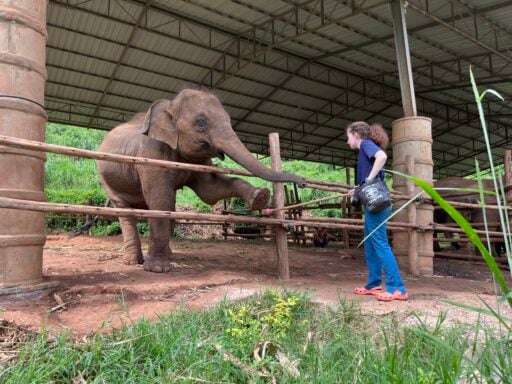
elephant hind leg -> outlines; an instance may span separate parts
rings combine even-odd
[[[124,247],[124,264],[143,264],[144,260],[141,248],[141,243],[136,224],[136,218],[126,218],[120,217],[119,219],[123,235]]]

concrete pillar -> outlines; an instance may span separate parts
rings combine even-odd
[[[407,117],[396,120],[392,123],[393,169],[403,173],[407,173],[407,164],[406,157],[411,156],[414,160],[414,176],[422,179],[432,184],[433,174],[431,119],[424,117]],[[393,249],[400,266],[408,269],[412,272],[416,271],[421,275],[433,275],[433,231],[418,232],[415,240],[416,244],[417,256],[416,260],[409,260],[409,249],[415,245],[409,243],[410,237],[408,232],[394,232],[393,237]],[[428,226],[433,220],[433,206],[429,204],[418,204],[416,210],[416,221],[418,225]],[[406,179],[401,176],[393,175],[393,189],[408,194]],[[408,222],[409,212],[405,208],[392,219],[399,222]],[[407,200],[398,200],[394,202],[394,210],[405,204]],[[417,264],[415,269],[411,267],[411,261]],[[414,191],[419,191],[417,187]]]
[[[45,125],[47,116],[43,106],[46,75],[45,58],[47,0],[0,0],[0,134],[31,140],[45,141]],[[56,283],[43,283],[42,274],[42,254],[45,241],[44,224],[44,213],[4,209],[0,209],[0,294],[38,295]],[[46,157],[44,153],[0,146],[0,196],[30,200],[44,201],[44,164]]]

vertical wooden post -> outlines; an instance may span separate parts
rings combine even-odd
[[[302,241],[302,243],[305,247],[306,243],[305,228],[302,224],[299,228],[300,239],[301,237]],[[293,184],[293,192],[295,199],[296,203],[300,203],[301,201],[299,197],[297,186],[296,184]],[[298,219],[302,219],[303,213],[302,215],[303,210],[302,209],[298,209],[297,211],[296,209],[296,214],[295,218]],[[299,243],[300,245],[300,240]]]
[[[228,223],[224,222],[222,225],[223,233],[223,237],[225,241],[227,241],[228,235],[228,230],[229,226]],[[224,198],[223,203],[224,209],[222,213],[222,214],[226,214],[227,208],[228,207],[227,202],[229,200],[225,199]]]
[[[343,197],[342,201],[341,199],[342,205],[343,218],[348,218],[350,217],[351,205],[351,198],[347,196],[348,197]],[[342,230],[343,238],[343,243],[344,249],[348,250],[350,246],[349,231],[346,227]],[[345,184],[350,184],[350,168],[345,168],[346,178]]]
[[[410,227],[409,232],[408,257],[409,265],[409,270],[412,275],[418,276],[418,254],[417,247],[418,249],[417,233],[416,229]],[[406,155],[405,158],[406,173],[409,175],[414,175],[414,157],[411,155]],[[416,224],[416,205],[413,201],[408,207],[408,222],[411,224]],[[415,193],[415,188],[414,184],[411,180],[407,179],[406,184],[408,197],[412,197]]]
[[[276,251],[279,277],[284,280],[288,280],[290,278],[289,271],[289,263],[287,241],[287,231],[281,226],[275,225],[275,231]],[[272,170],[280,172],[281,170],[280,146],[278,133],[271,133],[269,136],[269,144]],[[273,185],[273,205],[274,209],[279,209],[284,207],[284,192],[283,183],[274,182]],[[284,211],[278,211],[273,213],[275,218],[284,219]]]

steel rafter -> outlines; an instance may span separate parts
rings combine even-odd
[[[313,66],[312,60],[306,61],[300,57],[296,57],[296,59],[300,59],[304,62],[298,65],[303,65],[303,71],[296,71],[296,77],[313,80],[325,84],[339,87],[343,87],[343,83],[328,81],[331,79],[335,79],[339,77],[345,78],[345,84],[356,82],[356,84],[360,84],[362,89],[355,94],[369,100],[373,97],[369,94],[365,94],[365,90],[369,89],[373,89],[381,87],[385,89],[378,89],[377,95],[372,98],[376,100],[386,100],[390,92],[394,93],[399,91],[398,86],[392,86],[385,84],[379,84],[375,80],[371,80],[355,75],[348,73],[336,71],[334,74],[334,68],[327,68],[326,76],[326,80],[321,80],[317,77],[309,75],[318,71],[310,70],[310,66]],[[287,74],[291,74],[279,66],[267,64],[267,66],[273,69],[279,70]],[[105,17],[106,16],[94,12],[83,10],[101,17]],[[141,28],[152,32],[162,34],[157,31],[153,31],[148,28]],[[367,86],[367,82],[376,83],[376,85]],[[123,20],[117,20],[130,25],[131,24]],[[164,36],[173,37],[166,34],[163,34]],[[357,105],[353,108],[360,109]],[[314,59],[317,60],[321,58],[317,57]],[[172,17],[177,17],[174,13]],[[215,49],[212,47],[207,47],[210,49]],[[194,44],[191,42],[187,41],[187,43]],[[401,105],[398,102],[397,105]],[[394,116],[395,119],[398,116]],[[324,67],[323,63],[321,66]]]
[[[448,82],[443,78],[446,73],[450,73],[455,75],[460,79],[469,77],[467,70],[461,63],[464,60],[477,67],[485,70],[492,74],[497,72],[493,70],[492,61],[488,53],[485,57],[489,63],[490,68],[482,64],[479,60],[474,59],[481,55],[462,57],[459,54],[433,41],[418,33],[427,29],[438,26],[438,22],[434,22],[417,27],[408,28],[408,34],[421,41],[429,45],[446,52],[456,57],[456,59],[437,62],[433,62],[430,58],[416,54],[414,56],[427,63],[426,65],[415,65],[415,77],[419,78],[421,76],[425,77],[427,81],[429,80],[430,87],[437,83],[447,84]],[[472,17],[480,16],[488,20],[490,19],[484,13],[493,11],[505,6],[512,5],[511,1],[502,4],[489,6],[481,9],[473,10]],[[382,38],[372,40],[357,47],[356,51],[365,46],[380,43],[384,43],[393,38],[393,34]],[[458,17],[454,15],[452,10],[452,15],[448,18],[440,19],[446,23],[453,23],[459,19],[463,19],[470,16],[463,14]],[[391,26],[390,22],[369,12],[364,12],[365,15],[387,25]],[[420,91],[426,92],[428,86],[424,84],[421,88],[422,82],[418,82]],[[437,91],[445,91],[451,89],[446,87],[440,87]],[[396,71],[384,74],[389,75],[396,76]],[[337,52],[346,53],[347,50]],[[502,77],[503,82],[508,80]],[[462,75],[463,69],[467,71]],[[497,23],[493,23],[497,26]]]
[[[306,66],[305,66],[303,71],[301,73],[300,68],[295,72],[300,73],[300,75],[304,77],[304,73],[310,73],[309,66],[310,65],[315,64],[312,62],[320,60],[323,58],[329,57],[332,54],[328,53],[314,58],[309,60],[310,61],[306,61]],[[357,8],[357,11],[361,13],[367,13],[367,9],[363,9]],[[254,51],[251,49],[249,49],[250,52]],[[261,45],[265,44],[261,41]],[[172,14],[177,17],[175,13]],[[206,26],[207,29],[210,26]],[[287,81],[283,81],[284,84]],[[314,131],[310,132],[313,133]],[[329,21],[328,19],[327,22]],[[302,59],[305,60],[307,59]],[[286,72],[288,71],[283,71]],[[394,87],[397,88],[399,87]],[[476,116],[476,111],[475,114]]]
[[[387,117],[391,119],[398,117],[385,112],[388,108],[399,105],[398,90],[395,79],[390,74],[381,78],[367,78],[349,73],[320,61],[330,56],[332,52],[321,51],[318,47],[309,46],[320,50],[321,54],[313,58],[308,58],[279,49],[280,39],[289,36],[285,33],[294,28],[299,31],[297,39],[293,39],[293,34],[289,41],[300,42],[300,37],[312,33],[322,36],[321,26],[312,31],[306,31],[309,26],[302,18],[303,24],[296,23],[293,12],[289,11],[276,15],[267,14],[270,20],[259,26],[258,33],[254,32],[254,39],[250,40],[247,36],[240,36],[196,20],[189,20],[183,15],[172,13],[178,22],[195,24],[210,31],[210,41],[214,32],[225,35],[232,39],[226,46],[232,46],[240,45],[239,50],[226,49],[207,44],[189,41],[188,37],[177,37],[183,42],[209,48],[212,51],[217,51],[220,57],[224,57],[225,64],[219,59],[214,66],[205,68],[211,75],[210,80],[220,82],[223,78],[222,70],[229,64],[237,71],[225,71],[224,76],[236,76],[240,78],[238,68],[234,63],[245,63],[267,67],[281,71],[285,78],[295,78],[312,80],[320,84],[332,86],[340,88],[345,87],[341,93],[330,99],[307,95],[325,102],[323,107],[316,110],[310,109],[307,123],[312,130],[295,130],[300,124],[297,120],[281,115],[277,115],[292,122],[293,128],[287,128],[277,127],[276,129],[287,130],[290,135],[287,145],[297,145],[297,140],[304,139],[295,135],[312,134],[320,127],[324,126],[329,127],[329,122],[342,116],[346,112],[354,110],[366,111],[370,115]],[[472,121],[476,115],[466,100],[462,101],[454,108],[441,101],[423,97],[418,103],[427,111],[435,113],[434,118],[447,120],[447,131],[459,126],[466,126],[478,129]],[[257,109],[267,100],[273,103],[281,104],[281,100],[277,100],[275,96],[277,92],[272,91],[264,97],[252,95],[243,95],[257,99],[257,106],[252,108],[245,118],[237,121],[243,122],[253,112],[264,113]],[[334,22],[327,17],[329,13],[323,0],[316,0],[312,14],[320,18],[321,24],[326,25]],[[507,142],[509,138],[503,138],[506,133],[506,124],[497,120],[492,122],[493,129]],[[248,56],[247,52],[256,48],[264,53],[260,56],[244,62],[244,55]],[[269,63],[265,53],[282,56],[281,60]],[[286,86],[286,80],[281,90],[300,95],[304,93]],[[140,29],[150,32],[157,33],[145,20]],[[479,138],[467,136],[465,143],[470,143],[474,148]],[[438,136],[444,133],[438,124],[434,135]],[[244,0],[232,0],[238,4],[252,6]],[[299,11],[306,15],[307,11],[296,5],[295,14]],[[383,99],[388,105],[384,106],[378,105],[372,106]],[[82,8],[73,6],[67,1],[67,7],[84,11]],[[113,81],[124,81],[116,78],[115,73],[109,78]],[[100,109],[105,100],[96,105],[98,114]],[[330,143],[338,138],[323,137]],[[351,1],[355,4],[364,5],[364,1]],[[162,35],[171,38],[178,38],[163,32]],[[426,71],[420,75],[425,78],[430,74]],[[234,90],[220,89],[227,92],[238,93]],[[128,1],[135,4],[142,5],[140,1]],[[148,13],[154,12],[156,8],[150,7]],[[133,23],[122,20],[124,24],[133,25]],[[450,66],[450,63],[442,63],[441,66]],[[162,9],[164,13],[169,16],[168,10]],[[106,97],[108,90],[108,86],[103,93]],[[276,85],[268,83],[269,88]],[[249,118],[247,123],[254,124]],[[284,25],[287,29],[278,29]],[[431,68],[438,63],[431,63]],[[318,145],[314,151],[321,149]],[[262,38],[266,32],[268,37]],[[121,59],[119,65],[124,66]],[[326,154],[320,154],[325,158]],[[299,6],[308,7],[303,4]],[[437,79],[435,75],[431,78]],[[232,107],[243,109],[237,106]]]
[[[337,24],[345,28],[349,28],[354,32],[361,34],[367,37],[369,36],[355,28],[347,26],[346,24],[340,24],[340,22],[334,22]],[[330,56],[330,52],[329,54],[324,54],[309,60],[311,62],[318,61],[329,56]],[[371,15],[366,9],[362,9],[360,12],[370,17],[375,18],[375,16]],[[285,78],[280,84],[281,86],[287,82],[290,78]],[[315,12],[315,9],[306,9],[303,7],[300,8],[306,10],[309,12]],[[378,20],[389,25],[391,24],[388,21],[380,19]],[[294,5],[295,5],[295,2],[288,0],[282,0]],[[365,51],[364,53],[371,56],[371,53]],[[346,5],[346,0],[341,2]],[[425,61],[429,60],[425,58],[421,59]],[[330,18],[327,18],[328,23]],[[255,110],[256,108],[260,105],[256,105]],[[254,7],[250,8],[254,10]],[[310,132],[311,134],[314,130]],[[476,114],[476,110],[474,113]],[[383,58],[378,58],[381,59]]]
[[[107,84],[101,95],[89,124],[91,124],[94,119],[96,114],[99,107],[103,102],[110,89],[114,78],[118,72],[127,53],[138,29],[144,20],[148,9],[155,0],[148,0],[144,2],[144,6],[138,16],[130,34],[120,55],[115,67]]]

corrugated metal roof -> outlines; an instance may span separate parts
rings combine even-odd
[[[248,0],[156,0],[147,5],[142,0],[80,1],[49,0],[48,23],[46,107],[51,121],[109,130],[158,98],[172,98],[181,90],[188,87],[208,87],[219,96],[232,118],[233,126],[250,150],[267,154],[268,132],[276,131],[281,134],[282,156],[352,166],[355,157],[346,145],[343,130],[347,123],[354,120],[379,121],[389,130],[391,122],[403,115],[394,47],[393,24],[388,0],[263,0],[256,2]],[[464,1],[425,0],[407,3],[406,15],[419,114],[433,118],[435,177],[472,173],[475,155],[486,165],[481,133],[469,81],[469,64],[483,87],[491,86],[503,94],[506,103],[488,102],[486,106],[498,163],[504,147],[510,145],[508,130],[512,116],[508,109],[512,95],[512,53],[512,30],[508,21],[512,16],[512,6],[502,0]]]

